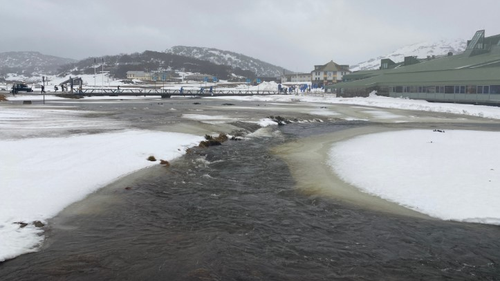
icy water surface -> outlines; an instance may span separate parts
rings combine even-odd
[[[309,192],[298,190],[289,168],[282,159],[270,152],[270,148],[311,135],[336,132],[351,128],[372,125],[366,122],[327,122],[323,123],[291,124],[273,129],[269,136],[243,141],[229,141],[220,146],[195,151],[176,161],[169,168],[157,167],[143,171],[133,177],[125,178],[67,209],[51,222],[46,243],[40,252],[21,256],[0,264],[0,280],[6,280],[467,280],[500,280],[500,228],[496,226],[458,223],[426,219],[374,211]],[[139,119],[156,119],[157,113]],[[126,113],[135,118],[134,113]]]

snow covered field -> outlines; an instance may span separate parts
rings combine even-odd
[[[226,97],[211,97],[215,99],[219,98],[224,99],[270,102],[298,102],[315,103],[338,104],[358,105],[382,108],[389,108],[410,110],[430,112],[436,112],[456,114],[485,118],[500,119],[500,111],[498,107],[490,106],[482,106],[466,104],[436,103],[432,103],[422,100],[415,100],[400,98],[392,98],[380,96],[372,94],[368,97],[336,98],[334,94],[318,93],[306,93],[297,95],[249,96],[240,97],[236,96]]]
[[[29,110],[10,108],[1,108],[0,115],[0,236],[0,262],[27,252],[35,251],[42,241],[41,230],[33,225],[34,220],[44,222],[55,215],[71,203],[81,200],[87,195],[125,175],[146,167],[159,164],[146,159],[152,155],[158,159],[171,160],[182,155],[187,147],[197,144],[203,138],[186,134],[131,130],[122,130],[105,133],[85,135],[64,135],[69,129],[110,128],[118,128],[118,124],[109,124],[108,120],[82,122],[81,113],[67,110]],[[19,223],[28,223],[22,229]],[[42,137],[49,135],[53,137]]]

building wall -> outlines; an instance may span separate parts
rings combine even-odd
[[[311,74],[311,82],[313,83],[326,85],[330,84],[334,84],[342,81],[344,75],[348,74],[350,72],[346,71],[326,71],[328,72],[322,71],[313,71]]]
[[[401,97],[413,99],[428,100],[428,101],[443,102],[466,103],[492,105],[496,105],[500,104],[500,94],[468,94],[456,93],[452,94],[440,93],[400,93],[390,92],[389,95],[391,97]]]
[[[305,73],[301,73],[303,74],[296,74],[286,75],[281,77],[281,81],[282,83],[291,82],[302,82],[306,83],[307,82],[311,82],[312,78],[311,74]]]
[[[290,82],[310,82],[311,80],[311,75],[302,75],[298,74],[300,75],[292,75],[290,80],[292,81]]]
[[[128,71],[127,74],[127,79],[136,79],[140,80],[151,81],[151,74],[143,71]]]

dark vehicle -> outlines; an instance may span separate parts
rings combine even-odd
[[[17,83],[19,84],[14,84],[12,87],[11,93],[15,94],[19,92],[25,91],[26,92],[33,92],[32,88],[27,86],[28,85],[21,83]]]

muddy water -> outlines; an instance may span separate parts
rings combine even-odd
[[[332,195],[325,194],[321,177],[324,171],[313,169],[301,174],[301,170],[317,158],[307,159],[306,155],[320,151],[331,135],[341,139],[373,130],[441,126],[446,124],[389,125],[332,120],[322,123],[289,124],[272,129],[251,140],[226,142],[221,146],[196,151],[173,162],[170,168],[154,167],[122,179],[68,208],[50,222],[45,245],[39,252],[22,256],[0,264],[0,280],[378,280],[498,280],[500,273],[500,228],[495,226],[444,222],[406,213],[396,207],[376,203],[365,197],[368,208],[358,201],[360,194],[339,191]],[[112,117],[121,120],[136,120],[139,127],[153,126],[201,132],[215,130],[211,126],[200,128],[193,124],[179,121],[179,112],[172,114],[162,110],[139,113],[117,109]],[[496,129],[496,125],[455,124],[450,127]],[[254,129],[240,123],[222,126],[224,130],[240,129],[249,131]],[[308,145],[314,148],[311,153],[299,153],[296,145]],[[256,116],[263,113],[246,113],[238,109],[234,116]],[[333,181],[338,190],[350,190],[340,183]],[[303,157],[303,165],[296,160]],[[186,105],[187,110],[194,108]]]
[[[332,171],[328,164],[329,160],[328,155],[333,143],[346,140],[359,135],[383,131],[388,129],[376,126],[361,126],[356,128],[341,130],[335,133],[309,137],[294,141],[276,147],[271,150],[285,160],[297,182],[296,186],[305,193],[313,193],[334,198],[350,204],[359,205],[369,209],[394,213],[404,215],[431,219],[425,215],[410,210],[399,205],[368,194],[360,191],[355,187],[344,182],[336,175]]]

